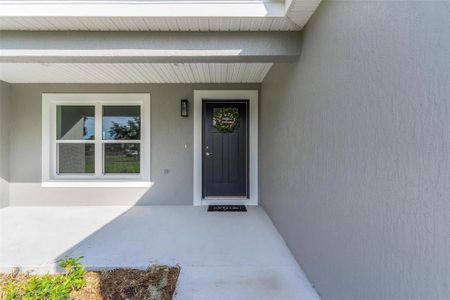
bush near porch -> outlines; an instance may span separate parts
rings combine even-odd
[[[0,299],[11,300],[60,299],[89,300],[114,299],[169,300],[173,297],[181,267],[153,266],[146,270],[128,269],[117,269],[99,272],[95,271],[87,271],[80,261],[82,257],[68,258],[59,262],[59,266],[65,269],[64,273],[52,275],[48,274],[42,275],[32,275],[28,273],[22,273],[0,274]]]

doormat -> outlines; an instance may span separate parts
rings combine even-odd
[[[245,205],[209,205],[208,208],[208,212],[246,212],[247,210]]]

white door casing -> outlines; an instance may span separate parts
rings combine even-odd
[[[214,204],[229,205],[258,205],[258,90],[194,90],[193,116],[194,120],[193,161],[193,205],[197,206]],[[244,200],[228,199],[202,199],[202,101],[204,98],[210,101],[219,100],[249,100],[249,183],[249,198]]]

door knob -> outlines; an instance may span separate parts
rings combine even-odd
[[[205,155],[208,156],[212,155],[212,153],[208,152],[206,152]]]

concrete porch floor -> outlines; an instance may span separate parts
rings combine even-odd
[[[23,271],[32,270],[38,273],[57,271],[55,262],[66,256],[84,256],[83,263],[90,269],[121,267],[145,268],[154,263],[178,265],[182,268],[175,299],[320,299],[317,295],[276,229],[262,208],[258,207],[249,207],[248,213],[206,213],[206,207],[176,206],[145,206],[126,207],[120,206],[94,207],[9,207],[0,210],[0,271],[8,272],[18,265]]]

